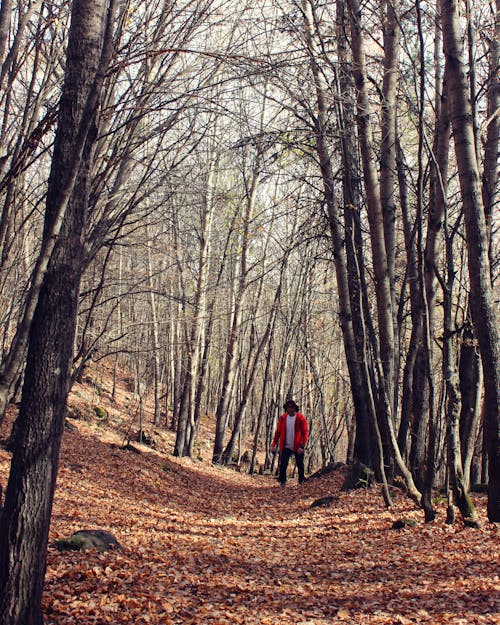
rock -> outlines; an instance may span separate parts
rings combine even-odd
[[[64,425],[66,431],[73,432],[77,432],[78,430],[78,428],[72,423],[66,419]]]
[[[361,463],[355,463],[349,467],[348,471],[341,489],[343,491],[369,487],[373,485],[375,481],[375,475],[372,469]]]
[[[141,453],[141,451],[136,447],[129,443],[128,443],[124,445],[120,448],[120,449],[133,452],[134,453],[138,455],[142,454]]]
[[[59,551],[75,550],[94,549],[100,552],[122,548],[115,537],[109,532],[105,530],[81,530],[74,533],[67,538],[56,541],[56,546]]]
[[[329,507],[335,502],[339,501],[339,497],[335,496],[326,496],[315,500],[310,506],[310,508],[319,507]]]
[[[317,471],[313,474],[308,477],[308,479],[318,478],[324,476],[345,466],[342,462],[332,462],[325,467]]]
[[[104,408],[100,406],[94,406],[93,409],[95,414],[98,419],[102,421],[106,421],[108,418],[108,414],[105,408]]]
[[[242,455],[240,461],[240,463],[245,464],[250,464],[252,455],[250,451],[246,450]]]
[[[391,527],[391,529],[396,530],[402,529],[406,527],[415,527],[417,524],[414,520],[410,519],[399,519],[395,521]]]
[[[154,435],[150,433],[142,431],[140,431],[135,435],[134,440],[146,446],[156,449],[158,444],[156,439]]]

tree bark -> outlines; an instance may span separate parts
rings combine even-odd
[[[340,63],[338,74],[338,89],[342,97],[338,97],[338,111],[343,172],[344,229],[347,277],[356,357],[356,368],[360,371],[355,371],[352,379],[356,426],[353,457],[371,468],[373,460],[372,430],[371,425],[376,415],[369,412],[372,411],[374,390],[371,385],[371,380],[367,372],[366,359],[369,350],[366,325],[367,303],[364,295],[367,291],[364,261],[363,236],[361,222],[362,189],[361,172],[356,134],[351,131],[355,126],[355,98],[352,74],[352,61],[348,54],[347,28],[348,20],[347,10],[342,0],[337,0],[337,47]],[[362,385],[357,388],[361,379]],[[365,363],[365,367],[358,364]]]
[[[361,10],[359,0],[349,0],[351,25],[351,35],[354,66],[353,71],[357,94],[357,122],[367,203],[368,216],[373,263],[380,339],[380,352],[389,406],[392,416],[394,405],[394,351],[395,347],[394,338],[392,295],[385,240],[383,213],[380,193],[377,181],[376,162],[370,119],[370,104],[367,88],[368,81],[360,17]]]
[[[450,89],[450,113],[454,135],[455,148],[465,220],[469,275],[471,294],[470,304],[473,324],[478,341],[483,365],[485,394],[484,407],[484,427],[488,448],[489,468],[488,517],[491,522],[500,522],[500,330],[500,326],[491,281],[488,236],[475,143],[471,105],[468,96],[467,78],[461,48],[460,20],[458,3],[453,0],[441,0],[441,6],[444,46]]]
[[[484,206],[488,239],[490,244],[490,267],[494,266],[491,245],[493,212],[497,201],[498,193],[498,179],[499,161],[498,156],[500,140],[500,117],[498,113],[500,106],[500,78],[498,70],[500,62],[500,0],[496,0],[495,28],[490,43],[487,102],[487,124],[482,181],[482,197]]]
[[[304,1],[303,6],[306,40],[315,89],[316,103],[316,118],[315,122],[316,148],[322,177],[324,198],[327,207],[330,231],[334,255],[335,271],[338,295],[339,316],[350,381],[357,427],[357,452],[361,461],[371,466],[372,461],[370,441],[368,435],[370,428],[370,410],[365,391],[365,384],[354,332],[347,264],[346,251],[340,226],[340,213],[334,187],[334,177],[330,152],[327,139],[327,106],[326,87],[318,62],[319,51],[316,39],[315,22],[310,1]],[[355,206],[348,206],[346,210],[357,210]]]
[[[95,124],[96,108],[104,71],[109,61],[113,10],[109,10],[106,36],[104,32],[107,1],[103,0],[76,0],[73,4],[65,79],[60,106],[60,114],[47,196],[44,235],[45,240],[53,235],[53,224],[60,214],[62,204],[68,195],[68,205],[41,288],[30,331],[26,372],[4,508],[0,521],[0,624],[5,625],[40,625],[43,621],[41,605],[49,526],[59,458],[71,369],[82,263],[84,254],[84,240],[90,171],[96,132]],[[108,45],[103,49],[104,40]]]
[[[190,454],[190,428],[194,427],[194,398],[198,380],[198,374],[200,367],[200,360],[202,355],[204,327],[207,307],[206,302],[206,297],[209,263],[210,244],[213,216],[213,194],[218,158],[211,157],[207,177],[205,193],[200,221],[200,238],[198,272],[193,315],[185,367],[186,369],[184,384],[180,400],[179,416],[174,453],[175,456],[185,456]]]
[[[3,63],[8,38],[10,21],[11,19],[13,0],[2,0],[0,8],[0,64]]]

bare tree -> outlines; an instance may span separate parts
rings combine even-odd
[[[83,244],[88,201],[89,179],[97,124],[96,115],[102,84],[112,51],[112,30],[114,22],[114,2],[110,6],[103,0],[75,0],[72,10],[71,32],[68,45],[65,82],[61,98],[59,121],[47,198],[44,239],[55,239],[31,326],[25,380],[20,411],[18,416],[11,467],[4,508],[0,521],[0,622],[6,625],[38,625],[43,622],[41,604],[49,526],[70,380],[80,281],[84,254]],[[53,224],[60,221],[61,237]]]
[[[475,333],[478,338],[484,373],[485,399],[484,403],[485,417],[485,437],[488,442],[489,474],[488,516],[491,522],[500,521],[500,341],[498,312],[495,305],[491,281],[488,238],[473,124],[472,112],[461,45],[460,17],[457,4],[448,0],[441,0],[441,6],[444,46],[450,89],[450,113],[454,136],[454,141],[464,212],[467,240],[469,276],[471,289],[471,310]]]

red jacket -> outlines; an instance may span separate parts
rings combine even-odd
[[[308,439],[308,425],[305,416],[297,411],[295,421],[294,449],[295,453],[299,447],[304,448]],[[279,418],[275,434],[273,440],[273,446],[279,442],[279,448],[282,452],[285,446],[286,432],[286,421],[287,413],[283,413]]]

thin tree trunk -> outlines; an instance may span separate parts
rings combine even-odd
[[[153,268],[151,254],[151,242],[148,237],[147,250],[148,274],[148,291],[151,314],[151,329],[152,349],[153,379],[153,394],[154,406],[153,423],[158,426],[161,420],[160,391],[160,344],[159,337],[156,300],[153,283]]]
[[[488,495],[488,517],[491,522],[500,522],[500,325],[491,282],[488,236],[474,137],[471,106],[469,101],[465,67],[461,51],[461,36],[458,6],[454,0],[441,0],[441,7],[444,45],[450,88],[450,110],[455,142],[455,148],[465,220],[471,300],[472,321],[479,344],[483,364],[485,392],[484,417],[485,438],[488,446],[489,467],[490,475]]]
[[[424,118],[425,86],[425,45],[420,2],[416,2],[416,8],[419,45],[418,51],[419,57],[419,105],[418,109],[419,123],[417,192],[417,247],[418,291],[422,302],[420,307],[422,328],[422,338],[420,352],[420,361],[421,365],[417,370],[417,382],[421,390],[420,412],[419,417],[420,447],[426,450],[419,460],[423,461],[422,483],[423,489],[422,503],[426,522],[434,521],[436,514],[432,504],[432,490],[434,486],[436,471],[437,418],[435,396],[435,387],[433,371],[433,344],[431,333],[429,304],[426,297],[425,282],[423,235],[424,183],[424,163],[425,129]]]
[[[360,16],[361,8],[358,0],[349,0],[351,24],[351,36],[354,65],[353,70],[357,94],[357,122],[367,204],[375,283],[380,340],[380,353],[391,414],[394,403],[394,335],[391,287],[385,242],[384,221],[381,200],[377,180],[376,161],[370,119],[370,104],[367,87],[368,82]]]
[[[266,400],[267,389],[270,379],[270,375],[271,361],[274,343],[273,341],[274,333],[274,326],[272,327],[268,347],[267,354],[261,393],[261,398],[258,411],[257,422],[255,429],[252,451],[252,455],[248,474],[253,475],[255,471],[257,453],[258,449],[259,439],[264,421]],[[273,322],[274,324],[276,321],[276,315]]]
[[[396,186],[396,96],[398,87],[399,67],[399,47],[400,33],[399,0],[384,0],[385,12],[383,23],[384,74],[382,89],[382,108],[381,131],[382,135],[380,151],[380,199],[382,207],[388,274],[393,296],[393,310],[396,311],[395,300],[395,294],[396,222],[396,204],[395,200]]]
[[[408,203],[408,188],[406,168],[402,146],[398,144],[397,162],[403,230],[406,250],[406,280],[409,290],[411,320],[412,324],[410,337],[402,379],[401,417],[398,433],[398,446],[403,457],[407,456],[409,441],[409,436],[414,402],[413,395],[413,382],[422,330],[421,317],[421,298],[418,291],[418,264],[415,240],[415,229],[418,224],[412,225],[410,219]],[[403,315],[403,308],[401,302],[399,318]]]
[[[179,456],[188,455],[190,447],[189,442],[190,437],[188,428],[194,428],[194,407],[193,402],[197,380],[203,343],[203,331],[206,313],[206,297],[209,263],[209,258],[213,211],[213,190],[218,159],[214,158],[211,162],[207,176],[205,195],[201,217],[198,273],[194,305],[194,311],[186,357],[184,386],[181,395],[174,455]]]
[[[237,356],[240,330],[243,313],[243,300],[247,285],[247,260],[249,237],[249,224],[256,205],[262,154],[259,147],[256,157],[242,219],[243,223],[243,231],[241,237],[241,254],[239,266],[239,272],[234,297],[234,307],[224,363],[221,394],[217,405],[216,418],[216,428],[213,452],[213,463],[218,464],[223,463],[224,439],[225,432],[228,422],[230,405],[232,397],[232,391],[235,381],[236,369],[238,361]]]
[[[253,386],[257,371],[257,368],[261,355],[267,344],[274,324],[278,309],[279,301],[282,290],[282,284],[284,265],[281,272],[279,285],[278,286],[266,326],[265,330],[259,342],[251,363],[249,374],[242,393],[242,397],[235,417],[235,421],[230,439],[223,453],[222,460],[225,465],[229,464],[233,454],[236,441],[236,437],[240,434],[241,425],[246,409],[250,392]]]
[[[500,117],[498,113],[500,106],[500,78],[498,69],[500,65],[500,0],[496,0],[496,10],[494,35],[490,42],[488,86],[487,97],[487,124],[482,181],[482,197],[485,213],[487,236],[490,243],[490,266],[492,266],[491,236],[493,212],[498,194],[498,177],[499,161],[498,157],[500,138]]]
[[[457,505],[464,519],[470,523],[476,523],[477,515],[474,505],[468,494],[468,487],[463,470],[459,428],[460,424],[461,400],[457,362],[457,358],[452,321],[452,298],[455,275],[453,252],[453,235],[446,222],[446,251],[447,279],[443,287],[443,303],[444,325],[443,348],[443,376],[445,381],[447,394],[447,445],[448,467],[453,498],[453,502]],[[450,522],[454,515],[449,512]]]

